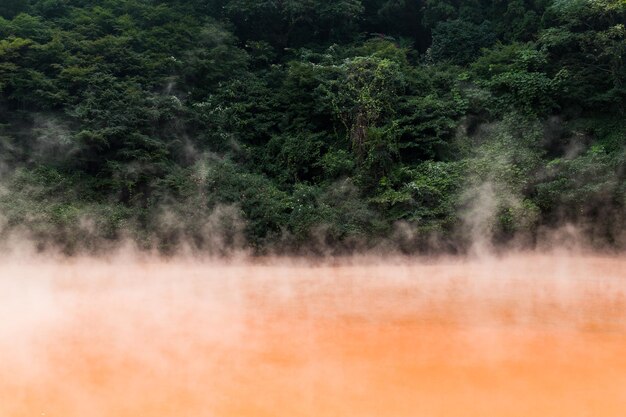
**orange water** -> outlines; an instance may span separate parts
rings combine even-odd
[[[447,260],[430,263],[393,259],[361,258],[323,266],[281,261],[230,264],[186,261],[141,261],[5,262],[0,268],[0,416],[108,417],[301,416],[383,417],[478,416],[621,417],[626,415],[626,260],[614,257],[517,255],[502,259],[465,261]]]

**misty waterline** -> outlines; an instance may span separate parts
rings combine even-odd
[[[626,403],[626,261],[623,257],[562,254],[523,254],[475,259],[445,258],[418,261],[405,258],[354,257],[332,262],[312,262],[302,259],[207,261],[119,256],[109,260],[22,258],[5,259],[0,270],[0,415],[14,417],[39,415],[71,417],[182,416],[429,416],[621,416]]]

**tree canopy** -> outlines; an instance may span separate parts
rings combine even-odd
[[[622,0],[295,0],[260,0],[3,0],[0,11],[0,234],[26,233],[43,247],[60,244],[66,251],[94,250],[128,237],[146,248],[172,250],[183,242],[202,252],[246,247],[260,253],[272,250],[350,251],[396,242],[403,250],[464,250],[476,236],[504,245],[523,236],[525,244],[533,245],[543,230],[571,222],[580,226],[595,245],[626,246],[626,3]]]

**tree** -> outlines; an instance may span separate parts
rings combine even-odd
[[[460,65],[464,65],[469,63],[476,59],[481,48],[489,47],[495,43],[496,38],[490,23],[487,20],[479,25],[463,20],[453,20],[439,23],[433,31],[433,40],[430,52],[432,59],[439,62],[444,61],[448,61]]]

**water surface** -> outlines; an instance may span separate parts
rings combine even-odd
[[[188,260],[42,261],[6,260],[0,268],[0,415],[11,417],[53,416],[64,417],[207,417],[318,417],[481,416],[622,417],[626,408],[626,259],[607,256],[517,255],[499,259],[422,261],[363,257],[323,265],[281,260],[222,262],[201,262]]]

